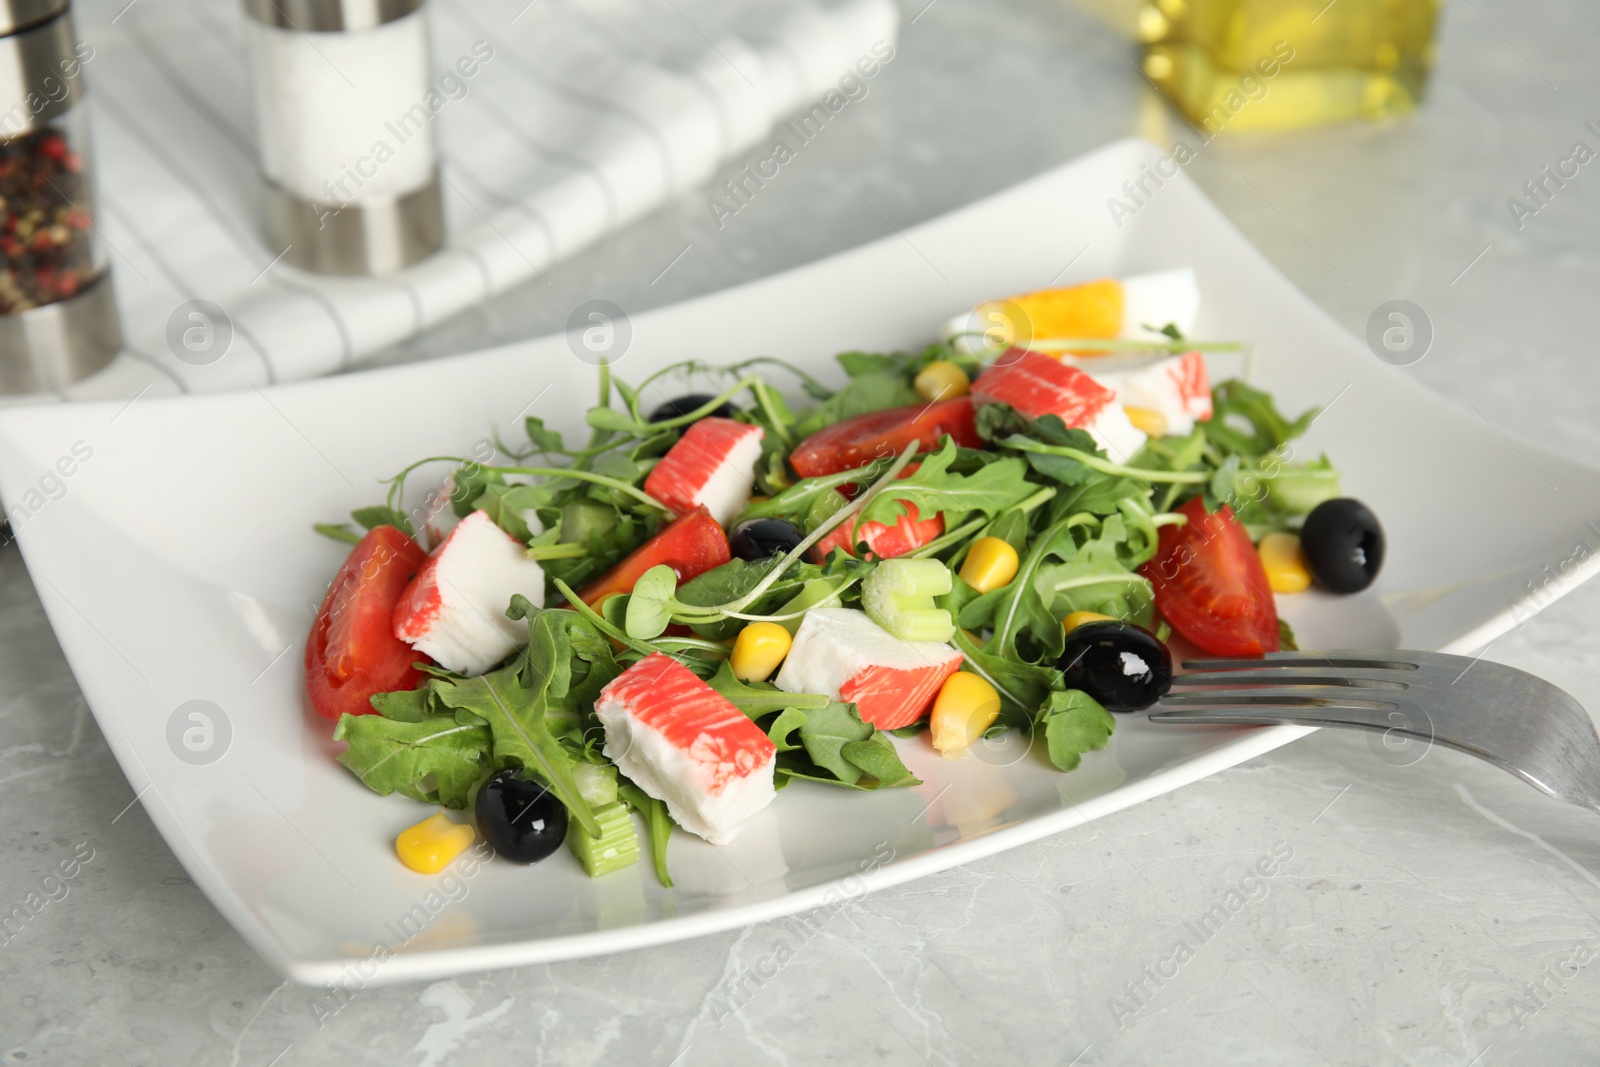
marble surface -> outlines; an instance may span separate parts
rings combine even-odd
[[[56,897],[0,945],[0,1061],[19,1064],[505,1064],[930,1063],[1529,1064],[1588,1062],[1600,1036],[1600,823],[1466,757],[1435,749],[1404,768],[1374,758],[1365,738],[1321,733],[1251,763],[1071,833],[850,904],[812,933],[796,919],[626,955],[335,996],[279,982],[209,906],[154,832],[85,708],[14,547],[0,553],[0,900],[7,911],[37,890]],[[1599,463],[1600,439],[1590,431],[1600,378],[1588,317],[1600,277],[1600,172],[1588,165],[1519,230],[1505,202],[1580,139],[1600,148],[1600,72],[1591,59],[1600,9],[1572,0],[1528,7],[1505,0],[1458,0],[1445,10],[1433,94],[1423,113],[1400,123],[1218,139],[1188,170],[1273,262],[1357,334],[1375,306],[1395,297],[1420,303],[1437,329],[1433,352],[1408,372],[1512,434]],[[719,230],[700,196],[690,196],[526,287],[388,356],[413,359],[558,329],[576,303],[599,296],[639,311],[811,260],[944,212],[1132,131],[1166,144],[1184,132],[1130,64],[1131,47],[1096,28],[1067,0],[908,0],[900,53],[861,100]],[[1487,650],[1488,656],[1544,675],[1600,709],[1600,585],[1578,591]],[[1218,931],[1195,926],[1265,856],[1287,857]],[[86,4],[85,25],[114,16],[119,1]],[[76,861],[74,878],[45,880]]]

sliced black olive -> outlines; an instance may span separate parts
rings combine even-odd
[[[793,524],[783,519],[766,518],[751,520],[736,527],[729,538],[729,546],[732,557],[752,562],[788,554],[803,541],[805,534]]]
[[[647,421],[654,423],[666,421],[688,415],[714,400],[716,396],[708,394],[687,394],[664,402],[651,412]],[[732,418],[739,414],[740,409],[726,401],[710,412],[712,416]]]
[[[1336,593],[1355,593],[1370,586],[1381,570],[1385,551],[1385,536],[1379,520],[1367,506],[1352,498],[1337,498],[1320,503],[1305,519],[1300,536],[1302,553],[1313,576],[1324,587]]]
[[[1068,633],[1060,663],[1067,688],[1084,691],[1110,711],[1135,711],[1149,707],[1169,690],[1173,673],[1171,655],[1165,645],[1150,632],[1138,626],[1117,621],[1083,623]]]
[[[508,768],[495,773],[480,789],[475,802],[475,818],[479,831],[500,856],[517,863],[532,864],[547,857],[562,845],[568,826],[568,811],[558,798],[541,783],[519,777],[514,769]]]

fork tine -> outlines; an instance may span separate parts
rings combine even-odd
[[[1225,708],[1337,708],[1385,711],[1398,709],[1400,705],[1393,701],[1361,698],[1353,695],[1349,687],[1335,686],[1292,687],[1264,688],[1237,691],[1213,690],[1169,694],[1161,699],[1162,708],[1189,708],[1202,709]],[[1152,711],[1152,718],[1161,713]]]
[[[1262,657],[1213,658],[1181,661],[1184,670],[1205,670],[1272,669],[1300,667],[1370,670],[1418,671],[1420,665],[1406,658],[1407,654],[1391,651],[1354,652],[1342,651],[1332,654],[1290,652],[1270,653]]]
[[[1296,685],[1319,685],[1358,688],[1403,690],[1410,687],[1408,682],[1382,676],[1376,672],[1339,673],[1326,667],[1269,667],[1255,671],[1241,670],[1198,671],[1174,676],[1171,684],[1176,687],[1217,686],[1237,687],[1259,685],[1275,686]]]

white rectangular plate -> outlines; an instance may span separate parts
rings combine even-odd
[[[621,950],[736,927],[930,873],[1066,829],[1214,773],[1303,735],[1299,727],[1250,730],[1159,727],[1126,715],[1110,747],[1063,776],[1017,738],[965,762],[944,763],[918,738],[899,744],[921,787],[866,795],[803,783],[790,787],[725,850],[676,833],[670,852],[675,889],[659,888],[647,862],[592,882],[564,855],[532,869],[495,862],[454,880],[414,875],[394,860],[392,839],[426,810],[406,800],[373,796],[335,762],[327,725],[303,707],[300,650],[311,616],[344,551],[309,528],[382,497],[377,479],[426,454],[463,454],[496,427],[513,436],[525,411],[577,435],[596,379],[559,336],[453,359],[277,388],[206,397],[19,409],[0,413],[0,486],[52,624],[113,751],[167,842],[217,907],[265,958],[296,981],[396,981]],[[776,355],[834,377],[833,352],[923,345],[946,317],[983,299],[1051,284],[1177,266],[1194,266],[1204,298],[1198,335],[1253,343],[1252,381],[1275,392],[1286,411],[1331,404],[1300,447],[1303,458],[1324,450],[1387,525],[1391,553],[1378,587],[1354,598],[1285,597],[1285,611],[1312,646],[1473,650],[1593,572],[1597,555],[1549,582],[1600,513],[1600,472],[1507,440],[1480,416],[1451,406],[1377,358],[1289,285],[1182,175],[1117,228],[1104,205],[1158,150],[1126,140],[947,217],[780,276],[635,318],[618,373],[635,380],[666,361]],[[215,705],[213,733],[178,709],[193,700]],[[184,728],[214,762],[181,760]]]

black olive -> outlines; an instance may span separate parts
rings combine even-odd
[[[1353,593],[1365,589],[1375,580],[1382,566],[1385,550],[1385,537],[1379,521],[1369,508],[1354,498],[1337,498],[1320,503],[1305,519],[1300,535],[1302,553],[1314,578],[1328,590],[1338,593]]]
[[[714,400],[715,396],[708,394],[687,394],[664,402],[652,411],[648,419],[651,424],[678,418],[689,414]],[[740,409],[726,401],[710,412],[712,416],[732,418],[739,414]]]
[[[531,864],[548,857],[562,844],[568,828],[568,810],[542,783],[519,777],[513,768],[496,772],[480,789],[475,802],[476,824],[481,834],[500,856],[517,863]]]
[[[804,540],[805,534],[798,528],[787,520],[767,518],[751,520],[736,527],[729,537],[729,546],[732,557],[752,562],[785,555],[793,550]]]
[[[1081,624],[1066,635],[1065,647],[1060,663],[1067,688],[1081,690],[1111,711],[1135,711],[1149,707],[1169,690],[1173,673],[1170,653],[1164,644],[1146,629],[1116,620]]]

